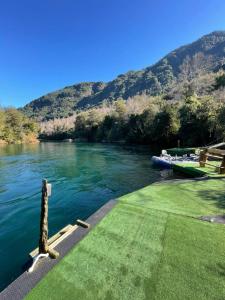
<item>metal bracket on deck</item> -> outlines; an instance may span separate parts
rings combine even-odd
[[[29,273],[33,272],[35,266],[40,258],[47,257],[49,257],[49,253],[44,254],[42,253],[43,254],[39,254],[33,258],[33,262],[31,267],[28,269],[28,273]]]

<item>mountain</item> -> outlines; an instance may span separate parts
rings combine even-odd
[[[181,47],[171,52],[154,65],[138,71],[133,71],[120,75],[114,80],[107,83],[101,82],[85,82],[66,87],[57,91],[50,93],[35,100],[26,105],[22,110],[29,116],[37,118],[40,120],[45,120],[72,115],[75,111],[98,105],[105,100],[110,101],[120,98],[127,99],[135,95],[140,94],[157,95],[169,92],[174,83],[180,80],[186,80],[196,76],[201,72],[214,72],[225,66],[225,31],[216,31],[204,36],[191,44],[189,44]]]

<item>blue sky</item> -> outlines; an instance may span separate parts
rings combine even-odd
[[[120,74],[132,70],[138,70],[154,63],[170,51],[184,44],[189,43],[205,34],[215,30],[225,30],[225,0],[219,0],[178,0],[147,0],[20,0],[0,0],[0,105],[7,106],[13,105],[19,107],[40,96],[68,85],[83,81],[108,81]]]

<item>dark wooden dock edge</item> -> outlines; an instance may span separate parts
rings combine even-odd
[[[71,250],[75,245],[85,237],[92,228],[96,225],[105,217],[107,213],[111,211],[114,206],[118,203],[117,200],[110,200],[97,211],[85,221],[90,224],[90,228],[84,228],[80,227],[73,232],[58,245],[54,248],[60,253],[60,257],[56,259],[52,259],[48,258],[42,259],[38,264],[37,268],[31,273],[29,273],[26,271],[23,273],[5,289],[0,293],[0,300],[19,300],[23,299],[50,270]]]

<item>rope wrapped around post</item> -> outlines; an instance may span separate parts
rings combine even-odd
[[[39,250],[39,253],[33,258],[33,262],[31,266],[28,270],[29,273],[33,272],[34,269],[37,263],[40,258],[45,258],[49,256],[54,259],[58,257],[59,253],[53,249],[50,249],[48,245],[48,196],[50,196],[50,192],[48,188],[49,187],[48,183],[46,179],[44,179],[42,183],[42,192],[41,205],[40,226]]]
[[[57,258],[59,255],[59,253],[53,249],[49,249],[48,242],[48,183],[46,179],[44,179],[42,183],[42,192],[41,207],[40,226],[40,230],[39,249],[39,254],[46,254],[48,253],[51,258]]]

